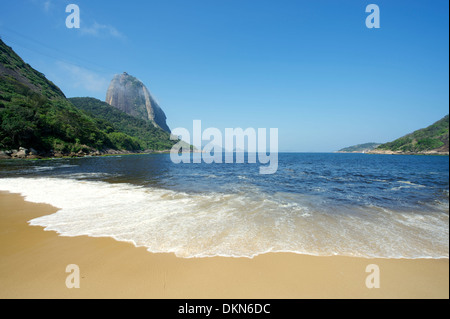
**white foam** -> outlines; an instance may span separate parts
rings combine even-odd
[[[45,171],[54,170],[55,168],[55,167],[39,166],[35,167],[32,169],[35,171]]]
[[[426,186],[414,183],[410,181],[398,181],[398,183],[400,183],[405,184],[410,186],[423,188],[426,187]]]
[[[321,210],[313,206],[314,198],[288,194],[267,195],[254,191],[244,194],[211,193],[191,194],[162,189],[141,187],[128,184],[112,184],[95,181],[85,181],[61,178],[0,178],[0,190],[23,194],[27,201],[50,204],[61,209],[57,213],[32,220],[29,225],[44,227],[48,231],[55,231],[64,236],[75,236],[110,237],[147,248],[150,252],[173,253],[183,258],[221,256],[252,258],[257,255],[269,252],[289,252],[314,255],[338,255],[387,258],[448,258],[448,211],[434,214],[400,213],[374,207],[368,207],[350,211],[337,211],[333,208]]]

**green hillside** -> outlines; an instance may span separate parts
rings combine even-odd
[[[338,152],[343,153],[358,153],[370,151],[374,149],[380,145],[380,143],[366,143],[364,144],[360,144],[344,148],[338,151]]]
[[[442,119],[426,128],[418,130],[412,133],[398,139],[392,142],[380,145],[375,151],[388,151],[408,153],[416,153],[433,152],[448,153],[449,149],[449,114]]]
[[[119,124],[112,124],[100,114],[98,118],[74,106],[57,86],[45,78],[43,74],[35,70],[27,64],[9,47],[0,38],[0,150],[16,150],[22,147],[27,149],[32,148],[49,157],[53,153],[67,154],[80,152],[88,153],[110,149],[134,151],[147,149],[150,145],[155,150],[169,149],[174,142],[169,140],[169,135],[161,130],[147,130],[147,134],[134,134],[140,130],[134,129],[120,130],[128,126]],[[113,116],[108,119],[114,122],[119,116]]]
[[[157,128],[150,122],[134,117],[123,112],[98,99],[86,97],[87,98],[70,98],[69,100],[74,106],[83,111],[96,120],[101,126],[106,127],[108,131],[119,131],[136,138],[137,142],[145,149],[160,150],[169,149],[174,145],[174,141],[170,141],[170,134],[159,128]],[[115,141],[120,142],[120,136],[116,134],[111,134]]]

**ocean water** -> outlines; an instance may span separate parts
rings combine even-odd
[[[110,237],[144,247],[154,253],[172,253],[185,258],[221,256],[250,258],[269,252],[287,252],[324,256],[334,255],[387,258],[449,258],[449,158],[438,156],[388,156],[384,155],[280,153],[278,173],[271,175],[259,175],[260,164],[173,164],[168,155],[149,155],[98,157],[36,161],[0,161],[0,190],[23,194],[28,201],[50,204],[60,209],[57,213],[31,220],[29,225],[40,226],[64,236]]]

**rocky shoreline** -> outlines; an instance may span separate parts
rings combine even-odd
[[[37,159],[60,158],[72,158],[89,157],[96,156],[119,155],[124,155],[147,154],[157,154],[170,153],[170,150],[157,151],[153,150],[138,151],[116,150],[110,149],[99,151],[98,150],[85,152],[86,151],[81,151],[77,153],[71,152],[56,152],[52,151],[48,152],[37,151],[32,148],[29,149],[21,147],[17,150],[0,151],[0,160],[23,159]]]
[[[400,151],[382,150],[377,149],[368,152],[365,154],[373,154],[392,155],[434,155],[449,156],[449,151],[443,151],[435,150],[420,152],[404,152]]]

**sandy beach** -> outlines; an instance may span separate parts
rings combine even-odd
[[[108,238],[77,237],[73,238],[61,237],[54,232],[46,232],[40,227],[29,226],[27,222],[33,218],[54,213],[57,209],[45,204],[28,203],[18,194],[0,193],[0,298],[171,298],[238,298],[281,298],[286,299],[309,298],[449,298],[449,259],[431,260],[414,260],[370,259],[346,257],[318,257],[286,253],[266,254],[251,259],[241,258],[220,258],[182,259],[170,254],[153,254],[142,248]],[[80,266],[81,284],[80,289],[68,289],[65,284],[68,274],[65,269],[70,263]],[[380,288],[368,289],[365,282],[368,275],[365,271],[368,264],[377,264],[380,270]]]

